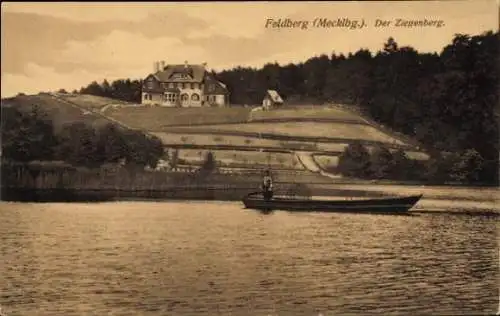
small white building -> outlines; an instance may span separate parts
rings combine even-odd
[[[263,99],[262,104],[263,109],[268,110],[274,107],[278,107],[283,105],[283,100],[276,90],[267,90],[266,94]]]

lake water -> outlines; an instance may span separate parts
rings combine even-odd
[[[412,216],[365,215],[358,214],[296,214],[281,212],[266,214],[244,209],[238,202],[122,202],[93,204],[54,204],[0,203],[0,305],[6,315],[335,315],[485,315],[497,312],[499,296],[499,255],[498,242],[499,216],[457,213],[456,203],[443,212],[421,210]]]

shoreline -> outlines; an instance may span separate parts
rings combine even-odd
[[[193,187],[189,188],[175,187],[160,189],[124,189],[84,188],[80,189],[68,188],[34,188],[8,187],[2,186],[0,200],[6,202],[37,202],[41,203],[62,202],[68,203],[75,202],[109,202],[132,201],[150,202],[173,201],[241,201],[244,196],[250,193],[258,191],[258,188],[250,187]],[[423,194],[424,198],[441,201],[449,200],[473,203],[490,202],[496,201],[494,194],[497,190],[493,189],[485,194],[477,194],[479,188],[471,188],[470,194],[453,194],[452,190],[457,188],[430,187],[426,186],[418,187],[394,187],[384,190],[384,186],[364,186],[347,188],[342,186],[339,188],[327,187],[319,185],[310,187],[314,198],[319,199],[350,198],[372,198],[392,196],[405,196],[419,193]],[[282,195],[291,191],[281,190],[276,190],[276,194]]]

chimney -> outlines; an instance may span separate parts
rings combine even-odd
[[[205,69],[207,66],[207,62],[203,62],[202,65]]]
[[[157,70],[157,62],[154,62],[153,65],[153,72],[154,74]]]
[[[187,68],[188,68],[188,61],[186,60],[184,64],[185,64],[184,67]]]
[[[161,66],[160,70],[163,71],[165,67],[165,62],[163,59],[161,62]]]

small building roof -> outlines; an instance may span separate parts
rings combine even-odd
[[[267,94],[273,102],[282,103],[283,103],[283,100],[276,90],[267,90]]]

